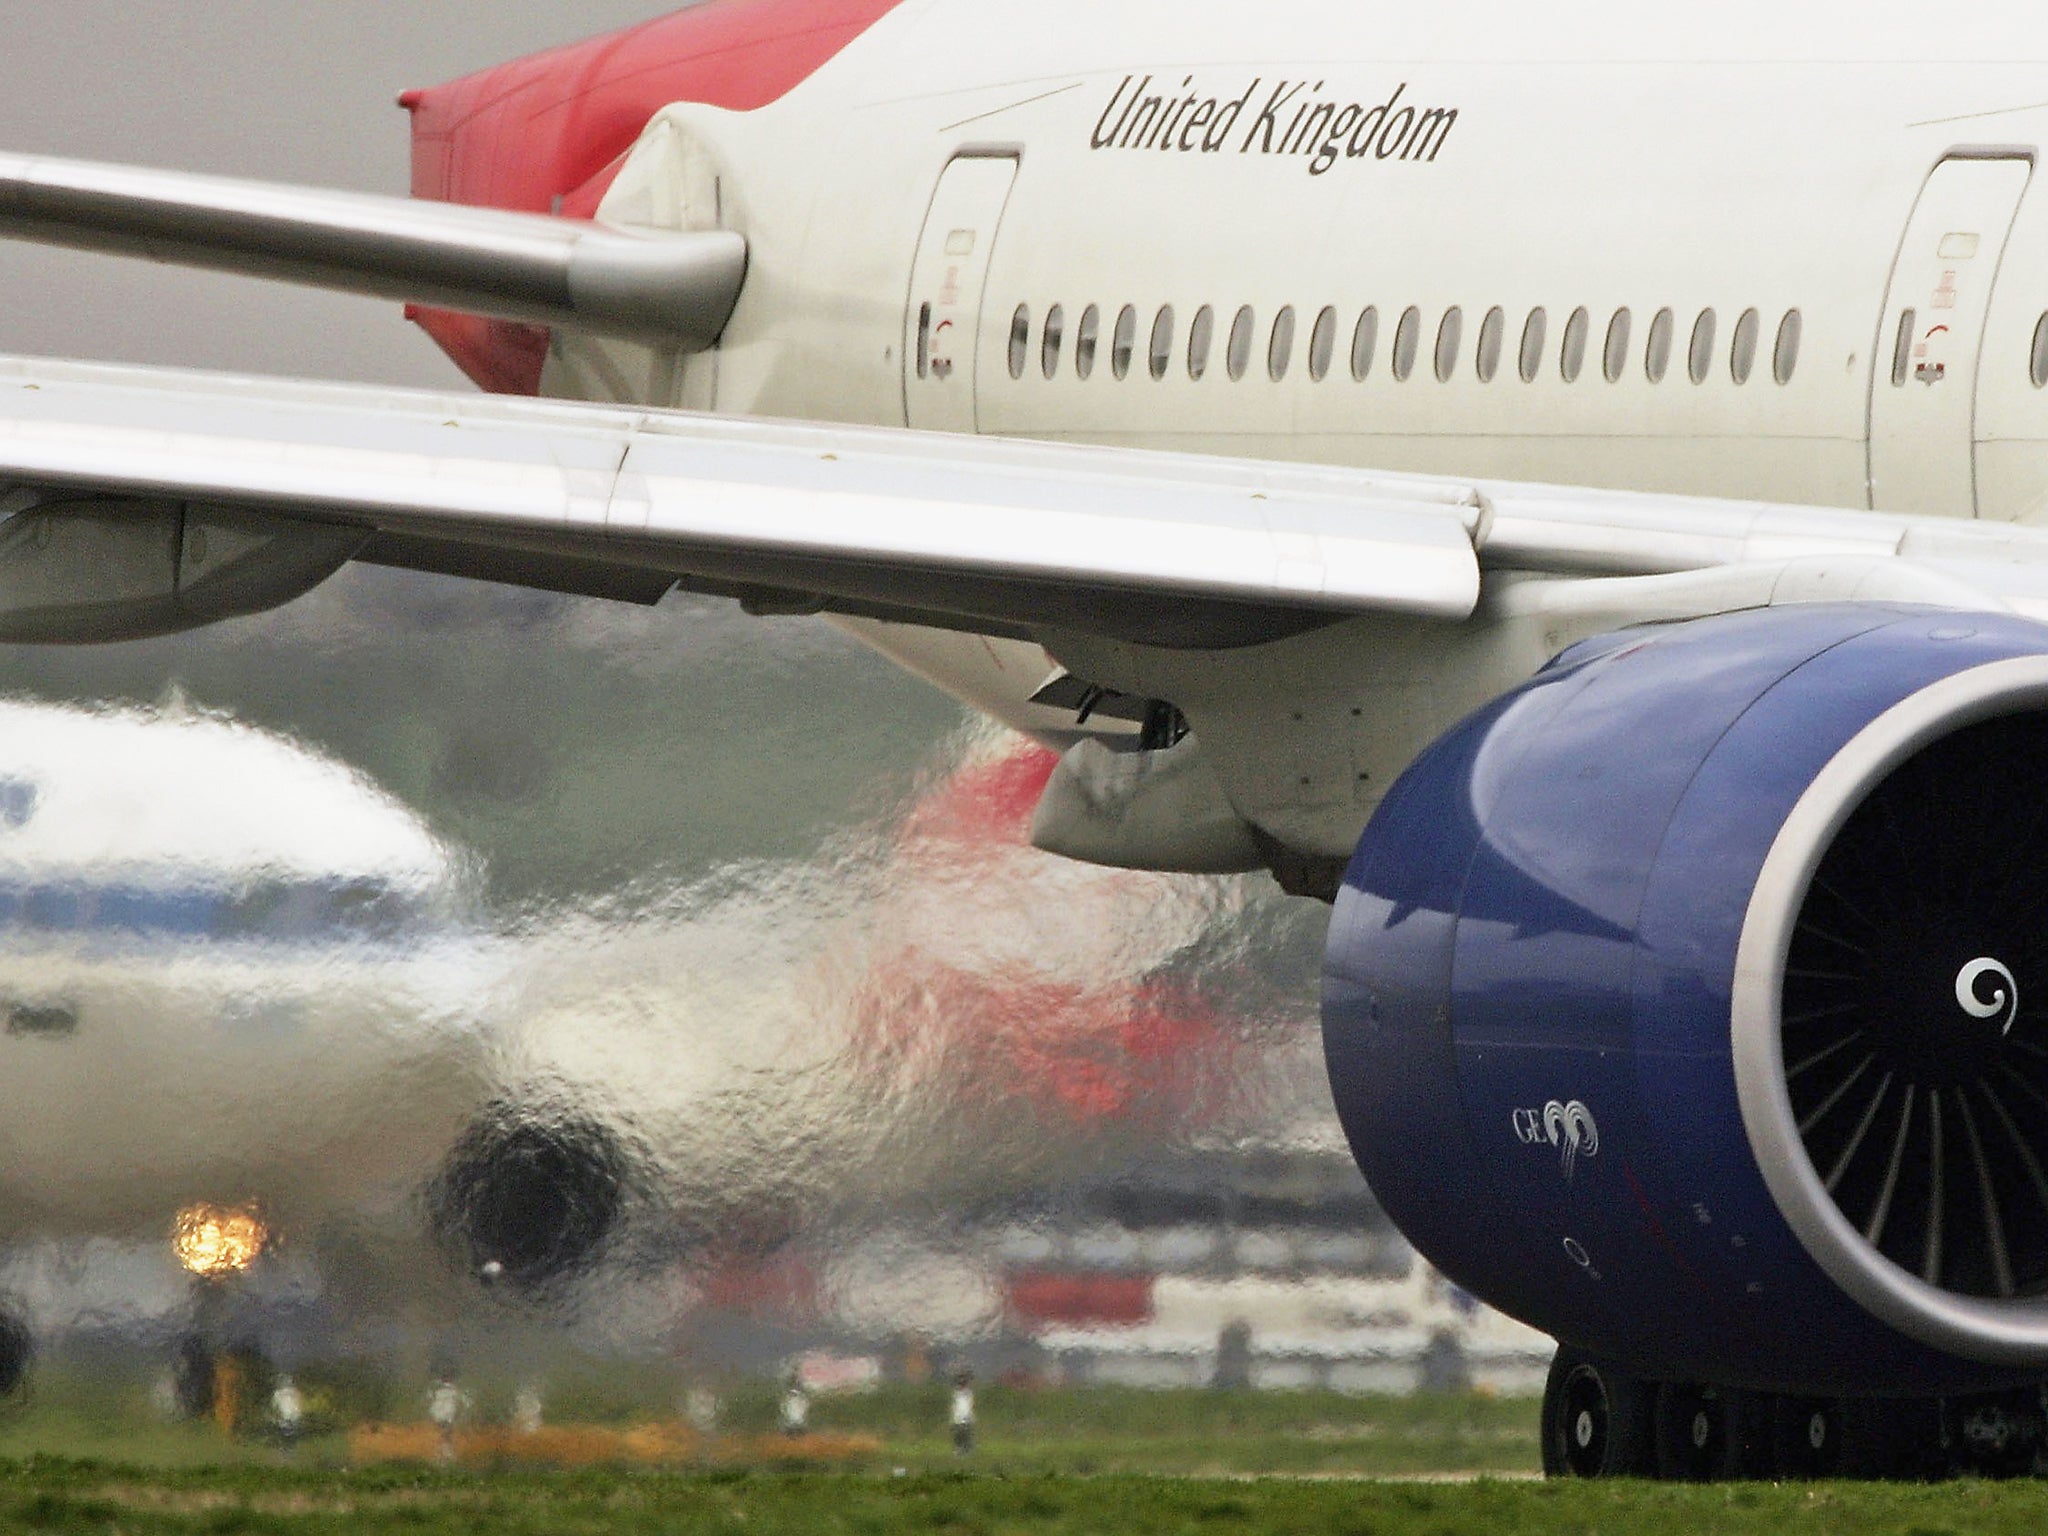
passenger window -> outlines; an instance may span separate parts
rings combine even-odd
[[[1392,371],[1397,381],[1405,382],[1412,374],[1418,351],[1421,316],[1419,308],[1410,305],[1403,313],[1397,326],[1392,359]]]
[[[1269,378],[1278,383],[1285,377],[1290,363],[1295,327],[1295,314],[1292,306],[1284,306],[1276,315],[1269,340],[1268,363]]]
[[[1903,311],[1899,320],[1891,372],[1891,382],[1896,387],[1904,385],[1908,376],[1912,341],[1916,329],[1917,315],[1915,310],[1910,308]]]
[[[1540,370],[1547,343],[1547,311],[1541,306],[1532,309],[1527,317],[1521,339],[1518,363],[1520,377],[1526,383],[1535,381]]]
[[[1111,366],[1114,377],[1120,381],[1127,376],[1134,356],[1137,322],[1135,306],[1125,305],[1119,312],[1112,340]]]
[[[1361,313],[1355,327],[1351,347],[1351,372],[1355,381],[1362,382],[1370,375],[1376,350],[1378,323],[1376,306],[1367,306]],[[2044,317],[2044,324],[2048,324],[2048,317]]]
[[[1730,362],[1731,377],[1737,385],[1746,384],[1754,365],[1759,337],[1760,319],[1758,311],[1752,308],[1745,311],[1739,319],[1734,333]]]
[[[1773,358],[1773,377],[1780,386],[1790,383],[1796,369],[1802,330],[1801,312],[1795,308],[1785,312],[1778,329]]]
[[[2044,313],[2037,322],[2033,337],[2030,362],[2030,375],[2035,388],[2048,387],[2048,313]]]
[[[1240,308],[1234,320],[1229,340],[1226,359],[1228,376],[1232,381],[1241,380],[1248,369],[1251,356],[1255,326],[1255,316],[1252,307],[1248,305]]]
[[[1189,336],[1188,365],[1189,375],[1192,380],[1200,380],[1205,374],[1213,338],[1214,312],[1212,306],[1204,305],[1198,309],[1191,325]]]
[[[1337,311],[1327,306],[1319,312],[1312,331],[1309,356],[1309,368],[1311,379],[1320,383],[1328,374],[1333,358],[1337,327]]]
[[[1163,305],[1157,313],[1151,331],[1148,364],[1151,375],[1155,380],[1163,380],[1171,364],[1175,326],[1175,314],[1171,305]]]
[[[1440,324],[1433,361],[1435,374],[1440,382],[1448,382],[1454,375],[1462,340],[1462,309],[1454,305],[1446,311]]]
[[[1064,311],[1061,305],[1055,304],[1048,311],[1045,319],[1041,348],[1041,368],[1044,378],[1051,380],[1056,376],[1062,349],[1064,329]]]
[[[1587,308],[1581,307],[1574,310],[1567,323],[1560,358],[1560,372],[1565,382],[1572,383],[1579,377],[1584,364],[1590,327],[1590,316]]]
[[[1649,333],[1645,356],[1645,371],[1647,379],[1654,384],[1660,383],[1667,374],[1671,356],[1675,327],[1675,313],[1668,307],[1659,310],[1653,318]]]
[[[1618,382],[1627,368],[1632,320],[1631,310],[1624,306],[1613,313],[1606,335],[1602,361],[1604,378],[1610,383]]]
[[[1711,370],[1717,327],[1716,312],[1711,308],[1702,309],[1691,334],[1688,357],[1688,376],[1695,385],[1705,382]]]
[[[1008,364],[1010,376],[1014,380],[1022,379],[1028,360],[1030,333],[1030,313],[1028,305],[1020,304],[1014,312],[1008,350]]]
[[[1503,309],[1497,306],[1490,309],[1483,320],[1475,362],[1475,370],[1480,381],[1490,383],[1497,373],[1504,345],[1505,313]]]
[[[1084,381],[1092,375],[1098,345],[1100,313],[1098,305],[1090,304],[1085,308],[1077,331],[1075,357],[1077,376]]]

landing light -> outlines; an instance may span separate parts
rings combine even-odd
[[[173,1247],[180,1264],[189,1272],[204,1277],[220,1277],[245,1271],[259,1256],[270,1234],[254,1210],[199,1204],[183,1209],[177,1216],[173,1234]]]

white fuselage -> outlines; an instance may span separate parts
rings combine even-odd
[[[480,1016],[495,962],[463,917],[463,861],[409,811],[361,776],[291,740],[194,709],[83,708],[0,699],[0,1176],[0,1231],[49,1233],[164,1230],[182,1206],[258,1202],[276,1220],[374,1206],[400,1212],[476,1108],[487,1045]]]
[[[987,40],[949,54],[936,92],[930,48],[988,7],[954,2],[902,9],[785,101],[750,115],[684,105],[665,113],[638,153],[661,160],[671,131],[718,166],[722,218],[750,238],[750,278],[722,345],[675,401],[752,414],[966,428],[991,433],[1903,511],[2016,518],[2048,496],[2048,402],[2027,376],[2034,323],[2048,307],[2048,198],[2026,196],[2033,145],[2048,131],[2038,66],[1928,63],[1457,62],[1448,36],[1430,57],[1372,58],[1373,23],[1319,15],[1322,32],[1355,26],[1359,40],[1288,60],[1284,20],[1247,12],[1202,54],[1145,19],[1055,5],[1032,16],[1067,46],[1042,62]],[[1927,282],[1903,239],[1929,177],[1950,155],[2014,155],[2023,169],[1949,205],[1926,255],[1950,232],[1977,234],[1975,252],[1945,262],[1974,333],[1948,335],[1948,378],[1901,394],[1934,403],[1974,391],[1974,413],[1913,417],[1889,409],[1891,318],[1903,303],[1933,320],[1943,276]],[[936,266],[967,286],[958,368],[922,391],[904,347],[917,254],[964,224],[979,230],[979,249]],[[1456,117],[1372,139],[1373,153],[1320,164],[1317,108],[1388,103]],[[1015,157],[1007,194],[968,199],[943,231],[925,228],[941,178],[959,155]],[[1224,133],[1185,111],[1157,145],[1125,116],[1138,89],[1171,102],[1244,103]],[[1940,487],[1871,478],[1873,396],[1881,470],[1895,440],[1964,466]],[[1252,365],[1235,381],[1223,365],[1228,322],[1247,304],[1256,316]],[[1315,316],[1334,305],[1340,345],[1327,378],[1312,378],[1307,356]],[[1498,305],[1507,324],[1502,366],[1489,384],[1473,368],[1485,315]],[[1208,371],[1196,381],[1186,367],[1188,325],[1206,304],[1219,324]],[[1737,322],[1752,308],[1762,321],[1756,366],[1745,386],[1728,369]],[[1654,316],[1668,307],[1676,330],[1667,376],[1651,383],[1643,366]],[[1378,310],[1379,346],[1365,381],[1350,378],[1350,341],[1365,307]],[[1102,313],[1101,358],[1087,379],[1075,369],[1073,334],[1090,304]],[[1776,385],[1770,357],[1783,314],[1802,314],[1798,369]],[[1691,385],[1685,363],[1696,317],[1709,308],[1719,321],[1704,380]],[[1515,364],[1527,314],[1540,306],[1549,319],[1540,365],[1525,384]],[[1137,357],[1124,378],[1110,366],[1113,322],[1126,304],[1137,314]],[[1266,364],[1274,316],[1291,306],[1297,328],[1290,367],[1276,380]],[[1581,374],[1568,383],[1559,367],[1569,318],[1583,306],[1591,322]],[[1418,361],[1405,383],[1389,366],[1401,315],[1420,311]],[[1172,363],[1156,381],[1145,362],[1153,321],[1174,307]],[[1625,366],[1609,384],[1601,362],[1612,315],[1633,319]],[[1443,315],[1460,309],[1464,332],[1445,380],[1433,366]],[[1044,319],[1058,305],[1069,331],[1050,379],[1042,371]],[[1029,312],[1028,366],[1013,380],[1006,357],[1017,307]],[[558,365],[550,387],[596,393],[599,380]],[[630,168],[612,197],[625,202],[638,183]]]
[[[1603,11],[1566,40],[1514,8],[1475,2],[1396,16],[1303,3],[1174,11],[1058,3],[1017,14],[971,0],[912,0],[782,102],[749,114],[679,104],[656,118],[607,200],[603,217],[686,228],[722,224],[748,237],[750,274],[721,346],[691,358],[558,337],[545,385],[556,393],[801,417],[1617,488],[2005,520],[2048,515],[2048,193],[2032,184],[2048,116],[2038,65],[1943,60],[2048,56],[2039,18],[1974,16],[1941,40],[1878,11],[1854,35],[1830,8],[1653,18]],[[1092,680],[1181,702],[1241,811],[1295,845],[1340,852],[1414,746],[1583,631],[1568,623],[1488,642],[1468,682],[1445,680],[1445,649],[1479,643],[1424,624],[1359,623],[1306,642],[1258,648],[1203,700],[1175,696],[1173,657],[1078,643],[1058,659]],[[1390,723],[1327,813],[1292,813],[1233,740],[1271,735],[1259,701],[1319,669],[1347,744],[1360,708]],[[1047,738],[1073,716],[1024,703],[1053,667],[1038,647],[851,620],[855,632],[974,704]],[[1364,672],[1400,699],[1356,697]]]

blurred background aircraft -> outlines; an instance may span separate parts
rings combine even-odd
[[[1163,1384],[1209,1381],[1236,1326],[1247,1381],[1409,1387],[1434,1333],[1453,1330],[1482,1374],[1511,1385],[1539,1380],[1548,1346],[1431,1284],[1359,1183],[1326,1101],[1311,986],[1321,923],[1264,881],[1161,878],[1082,868],[1030,851],[1022,827],[1050,759],[968,723],[958,708],[814,619],[749,620],[727,605],[675,596],[649,610],[353,566],[286,610],[168,639],[70,650],[0,647],[0,884],[9,893],[2,1049],[23,1065],[0,1076],[5,1311],[49,1348],[92,1338],[167,1352],[244,1347],[283,1365],[333,1351],[424,1367],[582,1348],[762,1370],[807,1346],[878,1360],[915,1335],[1004,1368]],[[259,1],[87,0],[63,8],[0,0],[9,46],[0,138],[15,148],[402,193],[409,163],[397,91],[658,13],[658,3],[429,0],[403,7],[342,0],[288,16]],[[8,244],[0,254],[0,350],[445,386],[453,371],[391,305]]]

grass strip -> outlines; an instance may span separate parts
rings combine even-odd
[[[483,1476],[376,1468],[351,1472],[272,1468],[160,1469],[40,1458],[0,1464],[0,1530],[32,1532],[402,1532],[422,1536],[443,1530],[576,1536],[580,1533],[846,1533],[850,1536],[935,1532],[975,1536],[1155,1536],[1195,1533],[1317,1533],[1323,1536],[1465,1536],[1469,1533],[1667,1533],[1675,1530],[1774,1536],[1930,1536],[2036,1532],[2048,1527],[2048,1485],[1963,1482],[1937,1486],[1560,1484],[1484,1480],[1456,1485],[1346,1480],[1032,1476],[585,1472]]]
[[[1364,1397],[1325,1392],[1146,1391],[1111,1387],[1024,1389],[992,1384],[979,1392],[979,1443],[969,1469],[1010,1474],[1386,1474],[1465,1471],[1533,1472],[1538,1464],[1535,1402],[1470,1395]],[[211,1423],[168,1422],[151,1406],[145,1385],[45,1374],[29,1402],[0,1413],[0,1457],[52,1456],[148,1465],[275,1464],[279,1454],[262,1434],[226,1437]],[[569,1382],[549,1397],[548,1445],[562,1448],[561,1464],[600,1460],[604,1441],[658,1453],[624,1459],[736,1466],[781,1460],[774,1390],[758,1384],[728,1394],[717,1442],[699,1453],[674,1416],[675,1385],[670,1377],[606,1395]],[[817,1441],[836,1444],[840,1453],[807,1458],[871,1469],[940,1472],[956,1468],[949,1427],[950,1389],[940,1382],[816,1400],[810,1421]],[[429,1460],[438,1442],[413,1394],[391,1393],[353,1413],[336,1413],[298,1448],[300,1466],[342,1465],[405,1453]],[[506,1439],[503,1405],[483,1392],[464,1441]],[[388,1429],[372,1429],[366,1417],[381,1414]]]

